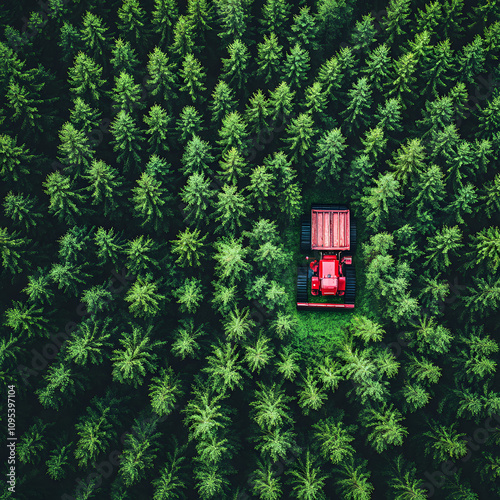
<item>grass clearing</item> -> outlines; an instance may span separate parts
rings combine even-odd
[[[353,317],[357,315],[364,315],[375,321],[380,321],[377,312],[377,308],[371,296],[365,289],[366,280],[361,255],[362,244],[365,238],[361,222],[358,217],[358,247],[354,257],[354,262],[356,270],[356,300],[354,309],[338,310],[296,311],[296,283],[298,267],[305,267],[309,264],[305,259],[305,254],[300,252],[300,221],[298,220],[284,232],[286,247],[294,252],[292,260],[294,265],[286,280],[287,289],[291,291],[287,312],[297,320],[298,328],[291,342],[295,349],[304,356],[335,354],[348,334],[347,329]],[[319,197],[317,190],[306,191],[304,198],[304,213],[308,212],[311,203],[316,202],[338,204],[345,203],[345,200],[337,199],[338,194],[333,190],[324,190]],[[314,297],[314,302],[343,302],[340,298],[336,300],[320,297]],[[312,251],[307,254],[312,258],[317,258]]]

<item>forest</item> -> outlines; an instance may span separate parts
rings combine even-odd
[[[496,0],[397,0],[364,2],[349,0],[4,0],[0,9],[0,330],[1,423],[4,440],[1,499],[32,500],[279,500],[500,500],[500,172],[498,158],[500,142],[500,3]],[[357,223],[356,296],[353,310],[297,311],[297,270],[306,263],[299,247],[301,219],[314,203],[347,204]]]

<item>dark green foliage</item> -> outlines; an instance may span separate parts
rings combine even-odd
[[[499,432],[500,180],[497,157],[500,144],[500,95],[497,88],[500,30],[498,2],[481,0],[475,6],[460,0],[392,1],[364,4],[350,0],[211,0],[122,0],[118,2],[49,0],[23,12],[26,3],[7,1],[0,13],[0,202],[1,307],[0,378],[7,387],[6,411],[16,406],[16,492],[3,491],[2,497],[90,499],[289,499],[491,499],[499,497]],[[317,249],[303,252],[308,234],[306,223],[312,204],[346,205],[357,224],[357,247],[341,253],[352,255],[356,279],[354,309],[296,310],[297,272],[319,256]],[[307,290],[307,301],[343,303],[346,297],[312,296]],[[353,267],[340,261],[350,290]]]

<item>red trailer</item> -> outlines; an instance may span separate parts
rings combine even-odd
[[[353,308],[355,295],[355,272],[353,264],[353,254],[356,244],[356,228],[355,223],[348,208],[340,205],[312,205],[310,214],[302,221],[301,234],[301,251],[320,251],[320,258],[309,263],[309,267],[302,267],[298,269],[297,288],[297,307],[301,309],[332,308]],[[334,296],[344,298],[343,302],[313,302],[309,300],[309,293],[313,296]]]

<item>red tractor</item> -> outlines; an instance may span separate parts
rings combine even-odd
[[[319,260],[314,260],[309,263],[309,267],[300,267],[298,271],[297,286],[297,308],[302,309],[329,308],[354,308],[356,282],[352,255],[356,246],[356,226],[348,208],[341,205],[319,205],[313,204],[311,208],[311,215],[302,220],[300,247],[303,252],[312,251],[319,251]],[[308,299],[309,291],[312,296],[333,297],[343,297],[344,302],[313,302]]]

